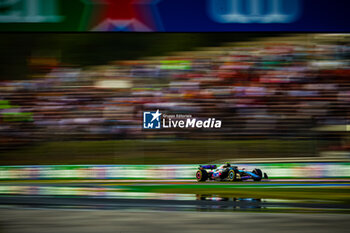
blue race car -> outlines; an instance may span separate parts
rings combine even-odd
[[[198,182],[207,181],[205,180],[224,181],[241,181],[245,180],[252,179],[255,181],[260,181],[263,179],[268,179],[268,178],[267,174],[262,172],[261,170],[256,168],[252,171],[246,171],[244,168],[239,170],[237,166],[232,166],[228,163],[226,163],[218,167],[215,165],[203,165],[205,166],[200,165],[196,174],[196,178]]]

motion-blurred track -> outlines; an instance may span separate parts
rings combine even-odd
[[[13,206],[56,208],[68,207],[80,208],[135,209],[139,208],[148,209],[163,209],[169,208],[176,210],[229,209],[233,210],[242,209],[251,209],[272,210],[277,208],[289,210],[302,209],[322,211],[334,210],[348,213],[350,206],[349,196],[350,190],[350,183],[348,179],[338,179],[312,180],[271,180],[263,182],[212,182],[198,183],[192,180],[98,180],[86,181],[60,180],[50,181],[46,180],[38,181],[4,181],[0,183],[0,205]]]
[[[2,181],[0,185],[0,232],[86,232],[190,232],[230,232],[234,229],[241,229],[248,233],[258,232],[262,229],[269,232],[313,232],[317,233],[330,232],[335,229],[345,231],[349,229],[350,200],[349,202],[350,183],[349,179],[327,179],[313,180],[273,180],[262,182],[212,182],[198,183],[192,180],[80,180]]]
[[[92,233],[101,232],[105,233],[154,232],[198,232],[202,233],[221,232],[233,232],[238,229],[247,233],[276,232],[284,232],[288,233],[295,232],[322,233],[328,233],[336,230],[342,232],[348,231],[350,225],[348,220],[350,215],[336,214],[296,214],[288,213],[282,214],[278,213],[226,212],[215,213],[209,212],[186,212],[182,211],[178,212],[168,211],[136,211],[114,210],[98,210],[82,211],[78,210],[26,209],[0,209],[1,228],[2,232],[6,232],[17,233],[21,232],[36,233],[77,232]]]

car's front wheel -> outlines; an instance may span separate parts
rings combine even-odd
[[[261,170],[259,169],[255,169],[254,168],[253,173],[257,175],[259,177],[253,177],[253,180],[256,181],[261,181],[263,174]]]
[[[230,170],[228,174],[228,180],[231,181],[235,181],[236,179],[236,174],[234,170]]]

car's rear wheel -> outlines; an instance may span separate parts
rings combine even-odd
[[[196,174],[196,178],[198,182],[202,182],[207,180],[208,178],[208,174],[206,170],[198,170]]]
[[[234,170],[230,170],[228,174],[228,180],[231,181],[235,181],[236,179],[236,174]]]
[[[261,181],[263,174],[261,170],[259,169],[254,169],[253,172],[255,174],[260,177],[253,177],[253,180],[256,181]]]

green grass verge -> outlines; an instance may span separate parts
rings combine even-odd
[[[140,192],[167,193],[174,193],[206,195],[218,195],[224,197],[249,198],[259,198],[286,199],[295,200],[299,199],[334,201],[338,201],[350,203],[350,188],[346,187],[295,187],[290,187],[286,188],[280,187],[256,187],[252,186],[248,187],[247,186],[243,187],[228,185],[153,185],[144,185],[140,186],[126,186],[127,191]]]

